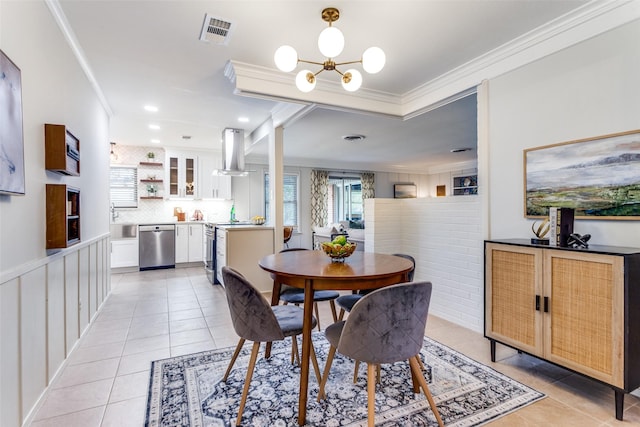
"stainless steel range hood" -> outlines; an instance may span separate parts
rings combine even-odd
[[[220,175],[240,176],[245,176],[249,173],[245,170],[244,147],[244,132],[242,129],[224,128],[222,135],[222,143],[223,169],[217,171]]]

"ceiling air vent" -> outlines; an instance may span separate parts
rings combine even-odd
[[[202,41],[212,42],[219,45],[228,45],[232,31],[234,27],[234,24],[227,20],[222,18],[213,16],[209,14],[206,14],[201,32],[200,39]]]
[[[345,135],[342,137],[345,141],[350,142],[356,142],[364,140],[366,137],[365,135],[357,134],[352,134],[348,135]]]

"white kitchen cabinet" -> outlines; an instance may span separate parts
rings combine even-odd
[[[189,248],[189,228],[187,224],[177,224],[175,228],[175,263],[183,263],[188,262]]]
[[[175,263],[198,262],[203,261],[203,224],[176,224],[175,249]]]
[[[223,266],[228,266],[234,268],[242,274],[262,293],[272,291],[273,282],[269,274],[258,266],[258,262],[265,256],[274,253],[274,232],[273,227],[255,226],[232,226],[227,228],[218,228],[216,236],[216,272],[219,283],[223,283],[221,271]]]
[[[200,156],[200,190],[199,197],[203,198],[224,199],[232,199],[231,186],[231,177],[226,175],[219,175],[214,172],[222,168],[222,159],[217,156]]]
[[[220,199],[232,199],[231,176],[225,175],[212,175],[210,180],[211,182],[211,192],[213,198]]]
[[[190,153],[175,152],[167,151],[166,158],[166,192],[169,197],[184,198],[196,198],[198,194],[198,156]]]
[[[189,262],[202,262],[204,258],[203,257],[203,224],[189,224]]]
[[[115,240],[111,240],[111,268],[134,267],[138,267],[139,263],[139,259],[138,238],[133,239]]]

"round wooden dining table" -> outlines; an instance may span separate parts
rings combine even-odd
[[[270,273],[274,281],[272,297],[272,305],[278,305],[281,284],[305,289],[303,335],[299,402],[298,425],[305,425],[312,326],[313,310],[313,295],[316,290],[348,290],[352,291],[374,289],[408,281],[408,274],[414,266],[410,261],[401,257],[384,254],[356,251],[342,262],[333,262],[323,251],[313,250],[303,250],[278,253],[266,256],[259,261],[259,267]],[[269,357],[270,345],[265,356]]]

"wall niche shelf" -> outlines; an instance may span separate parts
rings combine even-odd
[[[50,124],[45,124],[45,169],[65,175],[80,176],[80,156],[79,139],[74,136],[64,125]]]
[[[76,189],[63,184],[46,184],[46,208],[47,212],[46,225],[46,249],[66,248],[80,242],[80,191]]]
[[[453,177],[453,195],[478,195],[477,175],[467,175],[465,176],[459,176]]]

